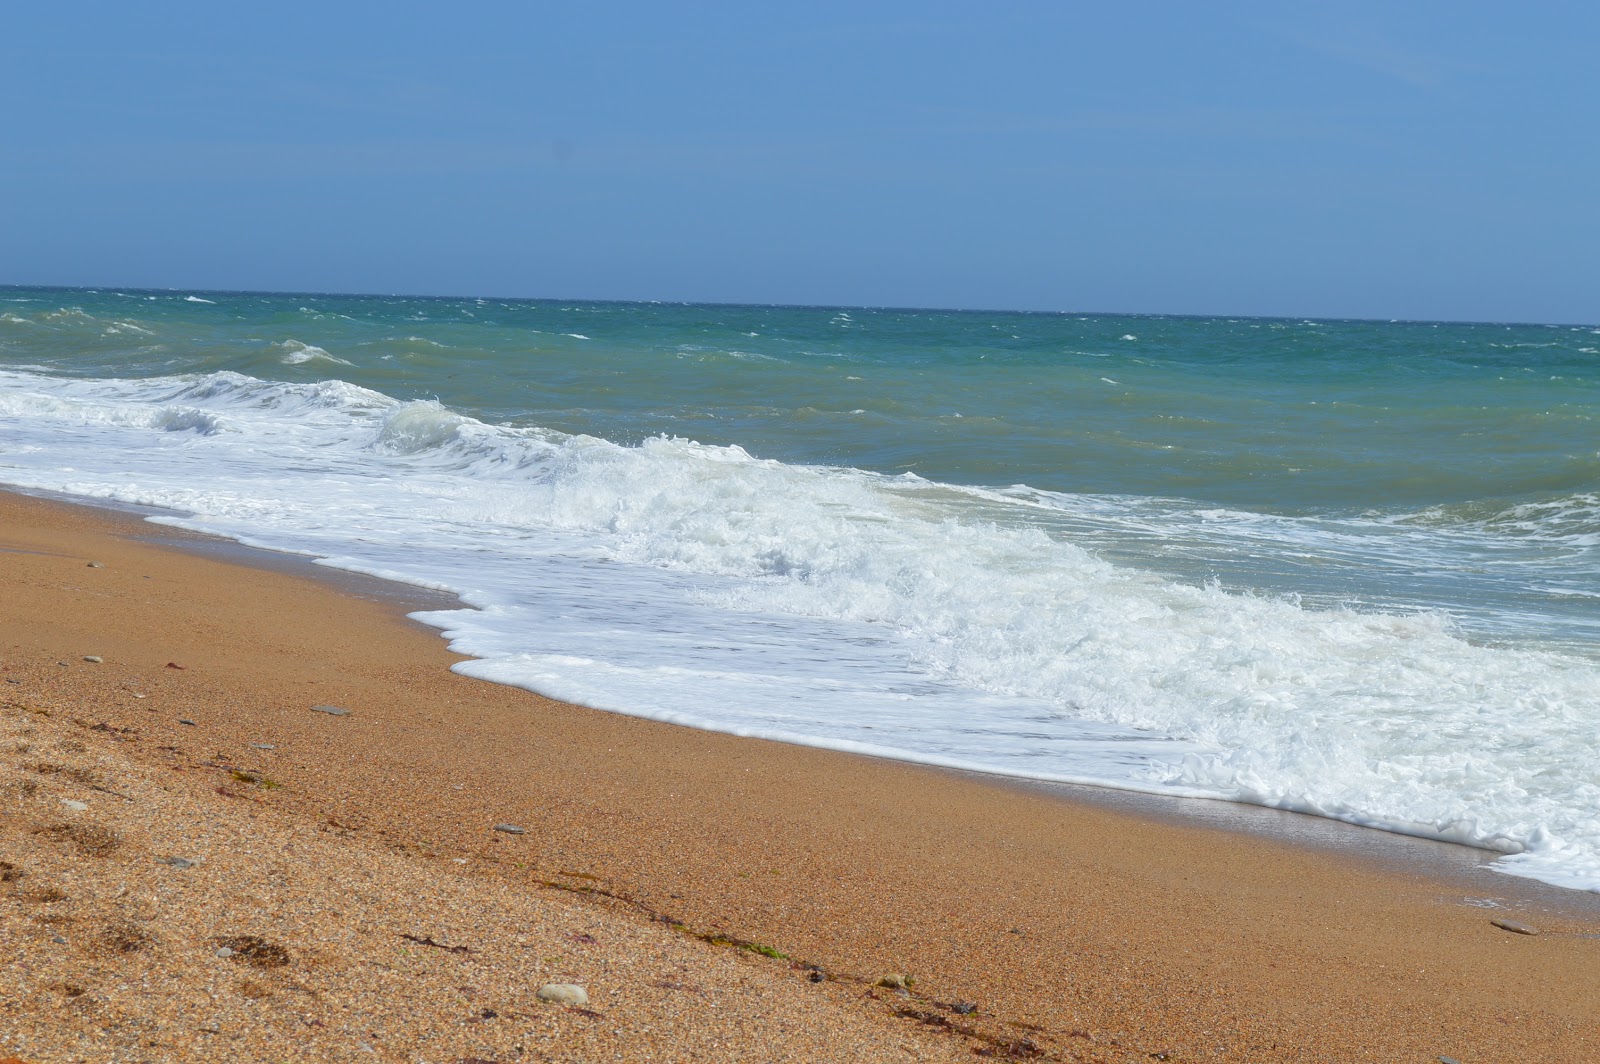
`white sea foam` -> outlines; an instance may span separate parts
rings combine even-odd
[[[185,296],[185,302],[205,304],[215,304],[215,301],[192,295]]]
[[[79,308],[62,308],[57,310],[47,312],[41,315],[42,320],[55,324],[97,323],[98,319]]]
[[[1249,543],[1270,519],[1286,524],[1274,535],[1322,536],[1349,549],[1384,550],[1385,521],[1373,518],[1369,543],[1354,526],[1323,527],[1234,510],[1185,510],[1025,489],[956,488],[921,479],[761,461],[738,449],[656,437],[629,448],[591,437],[485,424],[430,401],[407,403],[346,383],[278,384],[233,373],[139,381],[79,380],[0,372],[0,479],[17,484],[174,508],[192,516],[165,519],[265,546],[318,554],[329,564],[457,592],[474,608],[420,614],[472,657],[458,671],[605,708],[714,729],[1026,776],[1254,802],[1496,849],[1505,871],[1600,890],[1600,771],[1591,752],[1600,717],[1600,668],[1591,660],[1546,650],[1478,645],[1441,614],[1310,607],[1288,595],[1245,594],[1112,563],[1084,547],[1107,525],[1160,537],[1181,555],[1190,541]],[[1511,509],[1482,519],[1512,524],[1527,517]],[[1567,503],[1577,536],[1586,503]],[[1432,536],[1425,515],[1403,518]]]

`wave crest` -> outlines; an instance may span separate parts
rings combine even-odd
[[[291,339],[285,339],[269,346],[282,352],[278,356],[278,361],[286,365],[299,365],[320,361],[343,366],[353,366],[351,362],[333,355],[323,348]]]

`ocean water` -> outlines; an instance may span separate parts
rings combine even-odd
[[[470,608],[419,614],[469,656],[458,671],[597,707],[712,729],[1021,776],[1270,805],[1497,850],[1501,870],[1592,891],[1600,880],[1600,327],[1330,321],[0,288],[0,483],[167,508],[158,520],[458,594]]]

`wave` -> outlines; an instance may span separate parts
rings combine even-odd
[[[1600,546],[1600,490],[1563,493],[1515,502],[1490,500],[1434,507],[1389,518],[1396,523],[1410,523],[1425,527],[1477,530],[1498,536],[1558,543],[1579,547]]]
[[[282,341],[276,342],[270,346],[282,352],[277,356],[280,363],[287,365],[299,365],[319,361],[338,365],[353,366],[349,361],[335,356],[323,348],[303,343],[292,338]]]
[[[1487,645],[1438,609],[1378,610],[1191,579],[1121,560],[1108,545],[1142,538],[1184,549],[1236,550],[1256,536],[1280,552],[1293,536],[1314,560],[1337,550],[1435,551],[1440,527],[1542,521],[1539,510],[1313,522],[1157,500],[952,486],[918,478],[764,460],[740,449],[657,435],[630,447],[590,436],[488,423],[429,400],[407,402],[342,381],[283,384],[232,372],[137,381],[68,379],[0,371],[0,408],[25,445],[0,452],[0,480],[183,510],[186,525],[460,593],[474,609],[427,614],[459,651],[477,657],[460,671],[607,708],[716,728],[1006,773],[1245,801],[1481,846],[1506,854],[1503,870],[1600,890],[1600,778],[1591,739],[1600,721],[1600,665],[1547,647]],[[1570,497],[1545,514],[1556,525],[1592,519],[1593,500]]]

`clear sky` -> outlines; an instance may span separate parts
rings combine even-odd
[[[786,4],[534,3],[10,4],[0,34],[0,283],[1577,322],[1600,321],[1600,6],[1592,3],[807,3]]]

